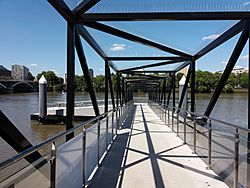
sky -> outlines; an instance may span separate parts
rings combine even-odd
[[[43,71],[50,70],[54,71],[59,76],[63,77],[66,69],[66,22],[46,0],[0,0],[0,21],[1,25],[0,32],[0,65],[3,65],[10,70],[12,64],[26,65],[34,76]],[[234,21],[158,21],[156,22],[103,22],[106,24],[138,35],[143,37],[194,55],[200,49],[216,38],[236,22]],[[112,56],[173,56],[173,55],[139,44],[117,37],[89,28],[87,29],[103,49],[107,55]],[[197,63],[197,69],[211,71],[223,70],[231,54],[239,36],[239,34],[196,62]],[[88,44],[82,38],[82,41],[89,68],[94,69],[95,75],[103,74],[104,66],[104,62]],[[120,70],[121,69],[138,65],[150,64],[156,61],[140,61],[138,62],[114,62]],[[248,67],[248,42],[237,63],[236,67]],[[82,73],[78,59],[76,54],[76,74],[81,75]],[[154,69],[161,70],[171,68],[171,66],[164,66]],[[241,0],[246,6],[250,6],[247,2]]]

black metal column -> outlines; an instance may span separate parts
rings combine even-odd
[[[125,84],[124,86],[125,82],[124,84],[124,78],[122,78],[122,104],[124,104],[125,94]]]
[[[166,78],[164,78],[164,82],[163,91],[163,95],[164,105],[166,105]]]
[[[81,66],[84,76],[85,80],[88,90],[92,103],[94,111],[95,111],[95,115],[98,116],[100,114],[99,111],[98,105],[95,93],[91,76],[89,74],[89,70],[86,58],[84,54],[84,52],[80,37],[76,29],[75,42],[76,48],[78,55]]]
[[[172,75],[170,74],[169,73],[169,77],[172,77],[171,82],[169,89],[168,93],[169,92],[168,94],[167,105],[169,105],[171,96],[171,94],[173,86],[173,82],[174,80]]]
[[[75,66],[75,25],[72,23],[68,22],[67,27],[68,27],[67,30],[67,86],[66,113],[66,130],[73,128],[74,110],[74,101],[75,95],[74,86]],[[74,133],[71,133],[66,136],[66,141],[70,140],[74,135]]]
[[[192,61],[190,65],[191,73],[191,86],[190,84],[191,90],[191,112],[195,112],[195,61]]]
[[[160,103],[161,99],[161,82],[159,82],[158,89],[158,100],[157,98],[158,101],[156,102]]]
[[[117,77],[116,80],[117,78],[116,83],[116,104],[118,108],[119,104],[119,74],[117,71],[116,76]]]
[[[173,74],[173,89],[172,87],[173,91],[173,107],[175,107],[175,99],[176,93],[175,95],[176,82],[175,71]]]
[[[104,111],[105,113],[108,112],[108,97],[109,83],[108,84],[109,80],[108,77],[109,71],[108,70],[109,66],[108,68],[109,64],[108,66],[108,61],[105,61],[105,104]]]
[[[216,88],[212,97],[204,114],[206,116],[210,116],[211,113],[222,91],[237,61],[248,39],[248,28],[245,28],[240,37],[229,60],[227,65]]]

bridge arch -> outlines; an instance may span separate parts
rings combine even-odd
[[[28,85],[29,87],[33,89],[34,88],[30,83],[26,82],[17,82],[19,83],[14,83],[16,84],[12,85],[12,88],[16,87],[17,85],[24,84]]]
[[[1,83],[0,82],[0,87],[5,88],[3,89],[7,89],[7,87]]]

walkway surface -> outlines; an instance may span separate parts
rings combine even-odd
[[[138,187],[147,188],[158,187],[183,188],[188,187],[192,188],[211,187],[216,187],[220,188],[229,187],[211,170],[207,170],[206,165],[197,155],[193,154],[191,149],[186,145],[183,142],[152,110],[147,104],[137,104],[132,109],[109,152],[105,158],[101,166],[93,178],[89,187],[93,187],[97,188],[102,187],[122,187],[127,188]]]

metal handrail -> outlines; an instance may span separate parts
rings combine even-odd
[[[239,130],[245,131],[245,132],[249,133],[250,129],[245,128],[237,125],[219,120],[215,118],[211,118],[197,113],[191,112],[187,110],[183,110],[177,107],[159,103],[152,101],[153,104],[152,107],[157,109],[165,113],[165,124],[166,122],[166,115],[168,112],[168,125],[170,121],[169,116],[170,118],[170,111],[172,107],[172,129],[174,132],[174,118],[178,121],[176,122],[177,130],[177,136],[179,136],[179,132],[178,128],[180,119],[179,120],[179,115],[180,111],[183,111],[185,115],[184,116],[184,122],[183,120],[184,128],[184,144],[187,144],[186,139],[186,124],[187,126],[186,119],[188,114],[192,115],[193,125],[193,152],[197,154],[196,149],[196,131],[197,117],[207,120],[208,128],[208,159],[207,169],[212,169],[212,126],[212,120],[223,124],[235,129],[234,136],[234,159],[233,188],[237,188],[239,183],[239,163],[240,155],[239,151],[240,145],[240,135]],[[174,113],[177,113],[176,117],[174,117]],[[151,105],[151,101],[150,99],[149,105]]]
[[[209,120],[215,121],[219,123],[221,123],[234,128],[237,129],[248,132],[249,133],[250,133],[250,129],[246,128],[230,123],[220,120],[219,120],[215,118],[210,117],[202,115],[198,113],[196,113],[186,110],[183,111],[185,112],[188,114],[196,116],[194,117],[199,117]],[[171,108],[177,110],[178,110],[182,111],[184,110],[177,107],[174,107],[170,105],[167,105],[163,104],[162,106],[170,107]]]
[[[20,153],[19,153],[11,158],[4,161],[0,163],[0,170],[1,170],[7,167],[33,153],[46,146],[55,142],[69,134],[80,128],[82,128],[97,120],[102,118],[111,112],[114,112],[123,106],[118,106],[120,107],[117,107],[108,111],[108,112],[102,114],[83,123],[79,124],[74,127],[56,135],[39,144],[36,145]],[[94,125],[92,125],[87,128],[87,129],[93,126]]]

